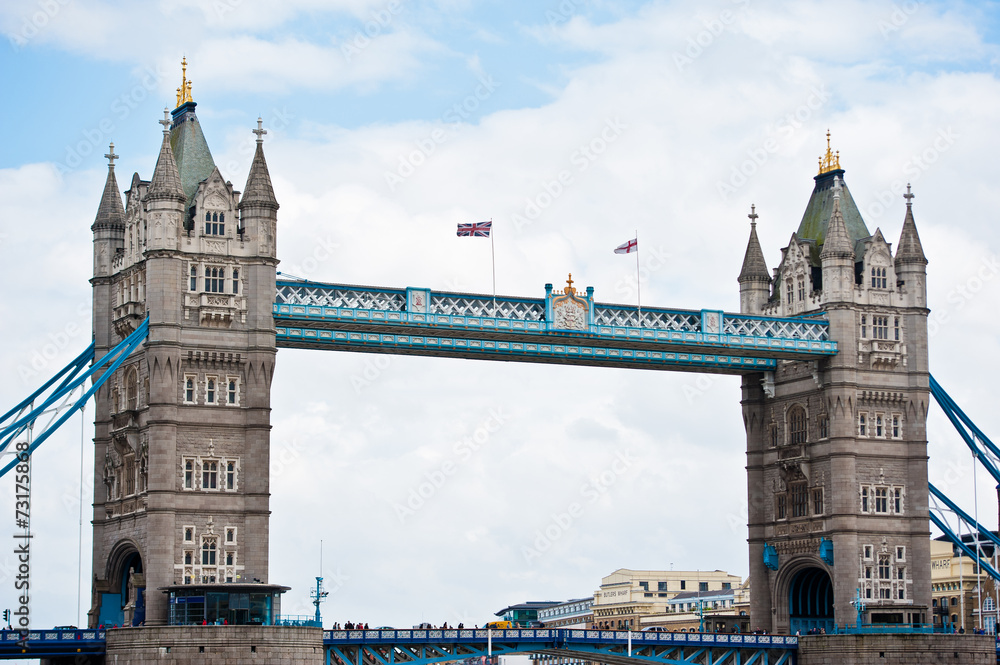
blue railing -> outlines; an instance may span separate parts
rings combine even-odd
[[[279,626],[293,626],[316,627],[322,627],[321,623],[316,621],[314,615],[279,615],[275,620],[274,625]]]

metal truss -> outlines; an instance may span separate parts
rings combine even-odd
[[[535,653],[621,665],[652,663],[664,665],[783,665],[793,662],[798,646],[795,636],[765,636],[729,634],[669,633],[557,629],[529,630],[406,630],[324,631],[328,665],[425,665],[452,660],[519,653]]]
[[[13,630],[0,631],[0,659],[48,659],[83,656],[103,655],[105,651],[105,630],[29,630],[24,632]]]

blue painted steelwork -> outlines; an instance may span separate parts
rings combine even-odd
[[[594,303],[592,288],[585,294],[555,293],[546,285],[547,297],[538,299],[497,297],[472,294],[437,293],[425,288],[388,289],[307,282],[279,281],[273,310],[280,348],[311,348],[524,361],[720,372],[736,374],[775,370],[777,358],[812,359],[836,355],[837,343],[829,339],[827,321],[814,319],[783,319],[729,314],[715,310],[688,311],[645,307],[640,314],[635,307]],[[557,328],[554,304],[571,298],[583,313],[576,321],[580,329]]]
[[[14,420],[0,429],[0,451],[4,450],[42,415],[62,399],[84,384],[88,379],[92,379],[91,387],[83,392],[82,396],[56,419],[35,436],[26,452],[28,456],[75,413],[82,408],[90,398],[143,341],[148,333],[148,316],[128,337],[85,370],[86,364],[92,361],[95,352],[93,343],[81,354],[31,395],[0,418],[0,424],[14,417]],[[15,456],[0,472],[0,478],[22,461],[19,456]],[[45,398],[40,399],[49,389],[53,390]],[[41,399],[40,403],[34,406],[35,401]],[[58,381],[58,386],[52,388]]]
[[[765,543],[763,554],[763,560],[766,567],[773,571],[777,571],[779,568],[779,556],[774,546],[769,544]]]
[[[622,665],[646,662],[667,665],[729,665],[759,663],[782,665],[793,662],[798,646],[796,636],[761,636],[755,635],[614,631],[566,629],[478,630],[402,630],[324,631],[324,644],[327,649],[327,662],[339,665],[422,665],[453,660],[520,653],[538,653]]]
[[[102,630],[80,630],[76,629],[54,630],[27,630],[27,642],[22,642],[21,631],[0,630],[0,659],[38,659],[61,658],[76,656],[99,656],[105,654],[105,640],[106,632]]]

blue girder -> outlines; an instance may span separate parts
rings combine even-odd
[[[808,360],[836,355],[837,343],[829,339],[829,322],[814,316],[799,318],[772,318],[727,313],[716,310],[675,310],[594,303],[592,288],[584,294],[573,294],[584,312],[573,328],[557,328],[552,303],[568,296],[554,293],[548,285],[545,298],[534,299],[437,292],[427,289],[370,287],[278,280],[273,310],[279,347],[327,349],[520,361],[679,370],[740,374],[775,370],[778,359]]]
[[[106,634],[103,630],[56,629],[51,630],[27,630],[27,642],[22,641],[21,631],[11,630],[0,631],[0,659],[50,659],[83,656],[96,656],[105,654]]]
[[[337,665],[425,665],[452,660],[518,653],[537,653],[621,665],[634,665],[641,662],[668,665],[748,665],[754,663],[781,665],[792,662],[797,651],[797,638],[793,636],[772,636],[654,632],[633,632],[572,629],[528,629],[494,630],[491,637],[485,629],[446,630],[404,630],[324,631],[324,643],[327,648],[327,662]]]

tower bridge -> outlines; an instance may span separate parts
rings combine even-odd
[[[208,635],[186,626],[211,611],[258,630],[275,619],[282,588],[268,579],[270,389],[278,347],[734,374],[742,375],[741,406],[746,430],[752,626],[783,634],[854,623],[925,625],[931,614],[926,425],[929,402],[926,265],[909,194],[896,251],[879,230],[868,231],[828,143],[805,212],[772,272],[765,263],[752,211],[746,253],[739,273],[740,313],[602,304],[593,288],[545,286],[544,294],[514,298],[443,292],[421,287],[371,287],[277,279],[278,205],[263,149],[265,131],[258,119],[256,150],[242,194],[219,174],[198,121],[189,85],[184,81],[174,111],[165,113],[159,156],[149,181],[134,173],[122,199],[110,150],[107,179],[94,224],[93,316],[94,360],[98,362],[138,329],[146,341],[96,380],[93,589],[89,625],[145,625],[137,632],[108,631],[108,649],[136,662],[170,661],[170,640]],[[311,654],[341,654],[341,662],[389,664],[372,643],[415,636],[342,636],[329,634],[327,647],[288,636],[288,662],[310,662]],[[619,636],[597,636],[592,650],[577,648],[609,663],[644,658],[620,651]],[[681,652],[652,650],[647,660],[694,662]],[[568,642],[545,639],[542,651],[566,654]]]

